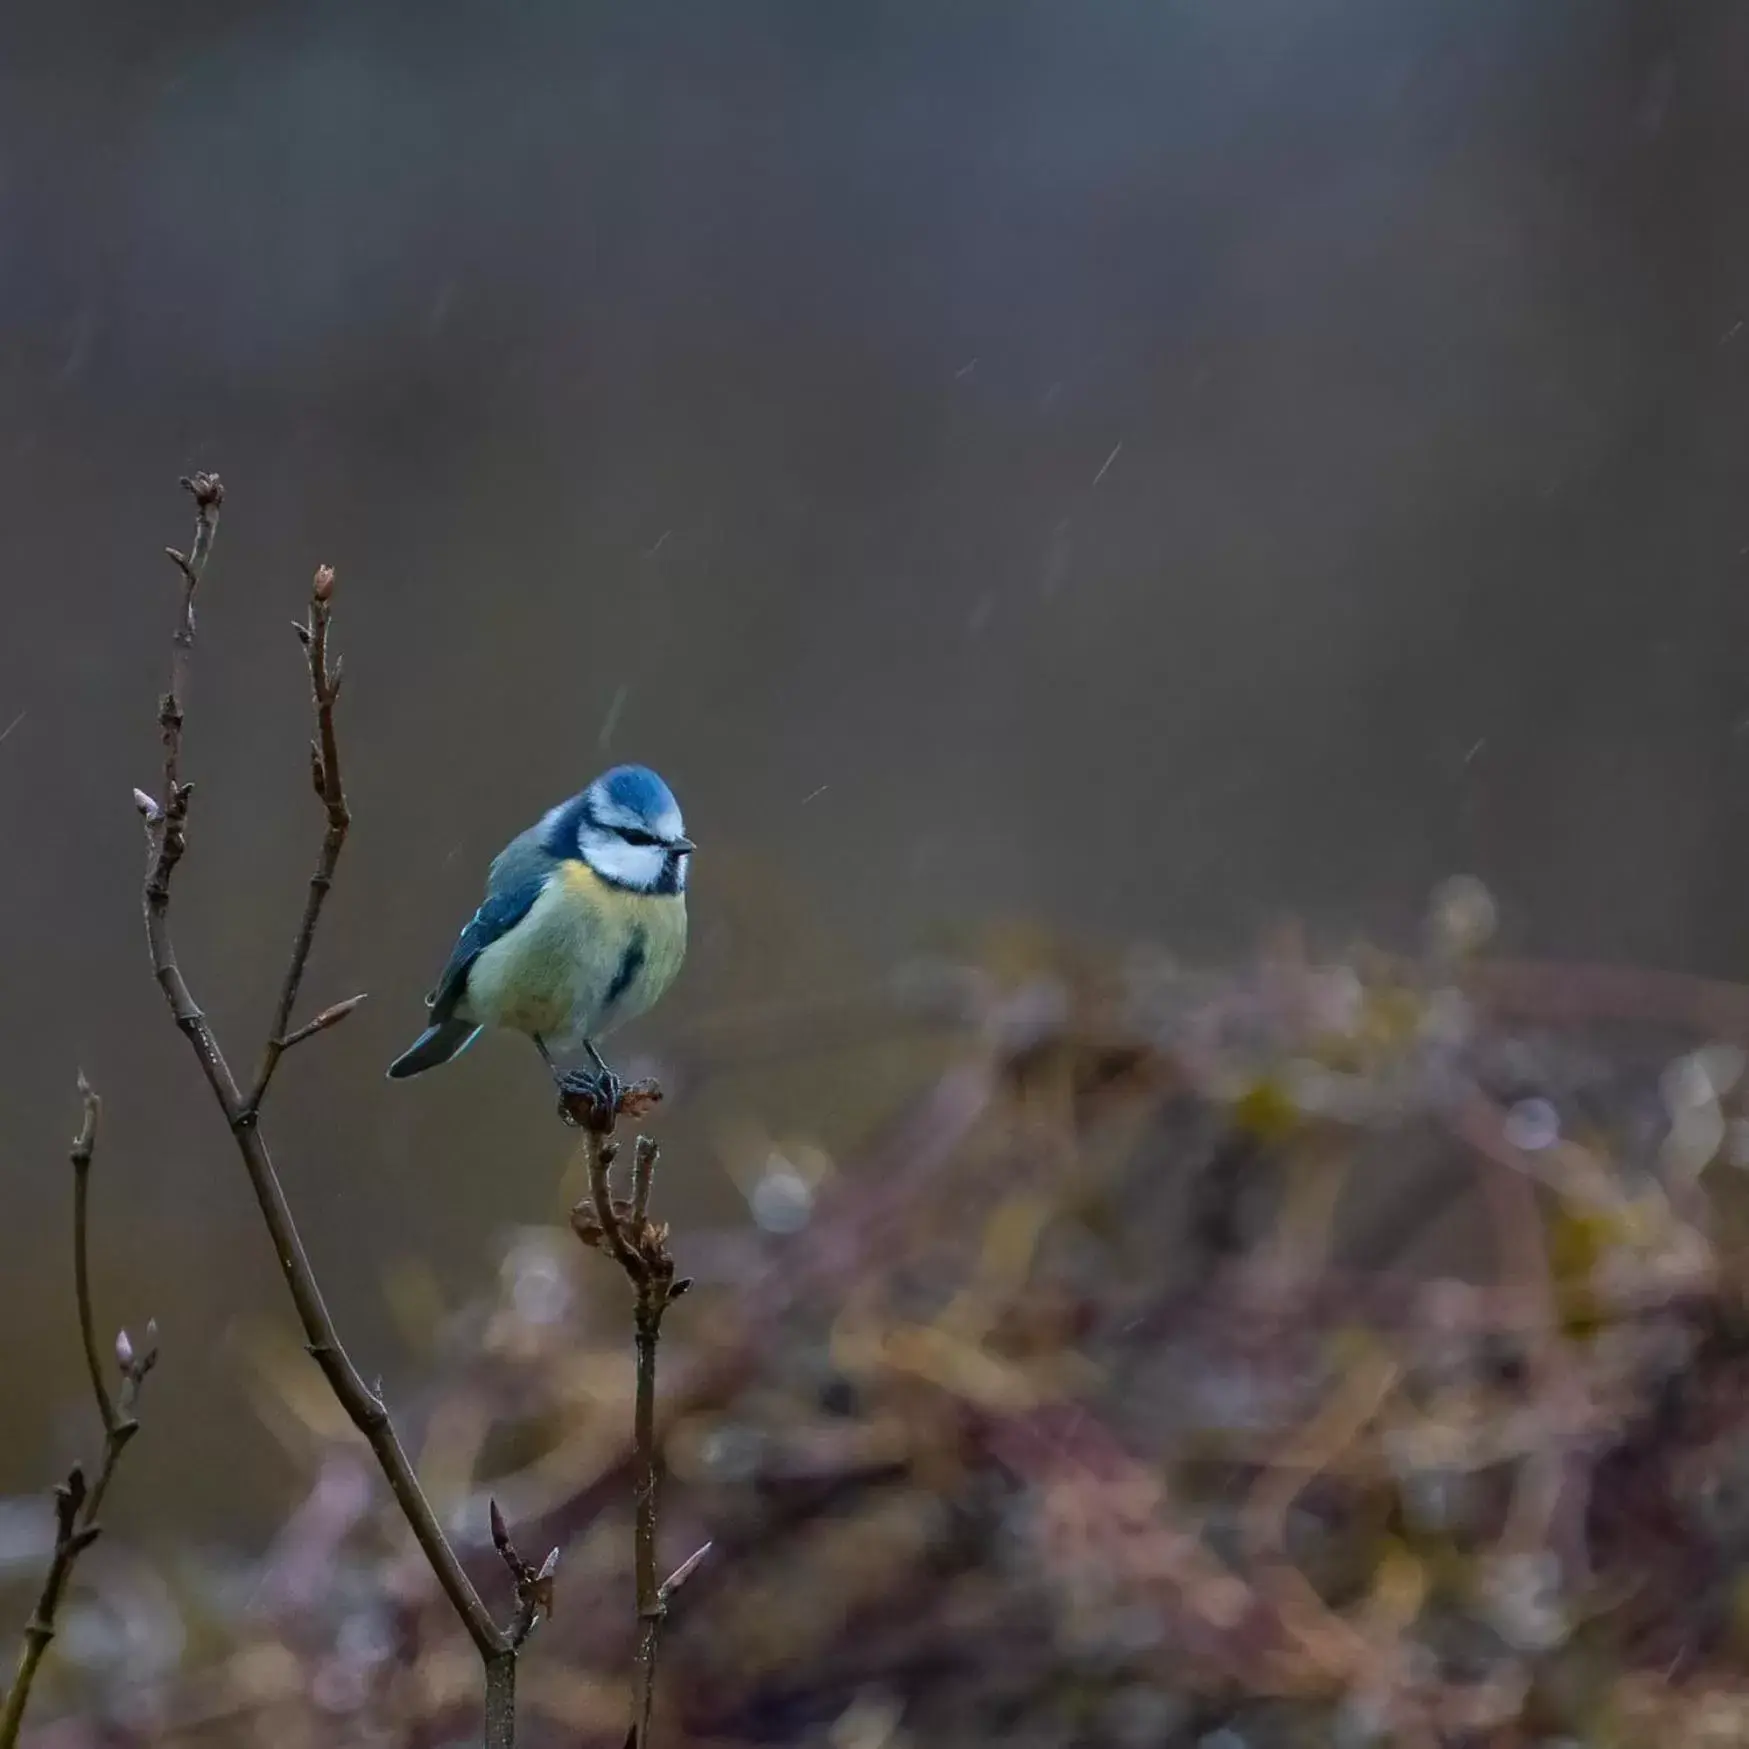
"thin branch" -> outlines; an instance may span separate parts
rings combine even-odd
[[[0,1749],[14,1749],[38,1667],[54,1636],[58,1610],[77,1559],[100,1536],[97,1514],[125,1447],[139,1426],[134,1411],[140,1390],[157,1357],[155,1322],[147,1325],[147,1345],[138,1353],[125,1329],[117,1334],[115,1350],[122,1381],[118,1395],[110,1392],[98,1354],[89,1278],[88,1241],[88,1183],[102,1104],[81,1073],[78,1084],[83,1107],[82,1123],[68,1153],[74,1176],[73,1248],[76,1301],[89,1378],[106,1437],[96,1485],[88,1487],[83,1468],[76,1464],[55,1491],[56,1534],[50,1565],[25,1632],[18,1667],[0,1714]]]
[[[573,1229],[584,1243],[614,1258],[633,1287],[636,1370],[634,1417],[634,1577],[638,1631],[632,1723],[626,1749],[646,1749],[650,1740],[660,1635],[670,1599],[701,1562],[710,1545],[694,1554],[665,1581],[660,1579],[657,1561],[660,1455],[655,1423],[656,1374],[662,1318],[668,1306],[691,1286],[687,1278],[676,1279],[666,1226],[649,1220],[646,1212],[659,1153],[655,1142],[639,1136],[634,1148],[633,1195],[629,1204],[612,1196],[611,1169],[617,1148],[609,1132],[615,1116],[653,1104],[652,1089],[628,1089],[617,1110],[607,1114],[607,1125],[586,1127],[589,1199],[572,1210]]]
[[[103,1374],[98,1352],[90,1287],[87,1242],[89,1177],[102,1103],[81,1072],[78,1078],[78,1089],[83,1105],[82,1125],[71,1146],[70,1159],[74,1177],[74,1228],[73,1239],[76,1301],[88,1374],[105,1433],[112,1433],[117,1423],[116,1411]]]
[[[312,785],[326,812],[326,827],[264,1051],[247,1104],[250,1113],[258,1111],[282,1055],[292,1045],[346,1016],[362,997],[327,1011],[289,1037],[288,1029],[317,926],[350,825],[350,816],[342,782],[334,710],[342,680],[341,664],[328,665],[327,645],[335,572],[325,564],[314,574],[308,618],[295,628],[306,651],[317,734],[311,746]]]
[[[193,641],[192,604],[210,549],[223,489],[215,476],[198,475],[188,484],[198,507],[197,538],[188,558],[175,555],[187,583],[175,645],[172,689],[159,710],[165,748],[164,802],[137,795],[150,853],[143,900],[152,968],[177,1024],[191,1044],[239,1151],[312,1355],[344,1411],[369,1445],[426,1560],[481,1657],[486,1673],[486,1742],[489,1749],[507,1749],[514,1740],[514,1644],[497,1625],[445,1536],[379,1393],[366,1384],[341,1342],[258,1124],[258,1109],[279,1059],[290,1044],[336,1023],[355,1003],[340,1004],[288,1038],[286,1029],[349,822],[333,720],[341,667],[327,663],[327,637],[335,573],[325,565],[314,574],[308,617],[300,629],[307,651],[317,734],[312,751],[313,778],[327,815],[324,838],[259,1070],[246,1098],[179,966],[167,919],[171,876],[186,846],[185,829],[190,788],[180,777],[183,696]]]
[[[181,572],[184,584],[180,613],[174,637],[171,685],[160,701],[158,720],[164,751],[163,801],[150,804],[155,815],[154,852],[147,879],[148,901],[167,902],[169,880],[186,847],[184,830],[190,791],[180,778],[180,742],[195,627],[195,597],[214,543],[225,490],[217,475],[198,473],[179,482],[194,497],[197,513],[195,540],[188,556],[171,547],[165,550]],[[136,803],[151,801],[136,790]]]
[[[661,1317],[667,1301],[666,1287],[654,1290],[647,1281],[639,1290],[634,1315],[637,1368],[634,1419],[634,1439],[639,1458],[635,1497],[634,1561],[637,1610],[640,1626],[636,1664],[636,1743],[642,1747],[650,1741],[660,1629],[667,1612],[657,1569],[659,1455],[654,1429],[656,1367]]]
[[[282,1054],[319,1033],[339,1024],[367,999],[366,993],[360,993],[321,1011],[309,1021],[279,1041],[278,1052]]]
[[[80,1527],[80,1515],[88,1496],[82,1469],[75,1464],[64,1483],[55,1489],[56,1535],[52,1560],[35,1608],[26,1628],[18,1668],[0,1717],[0,1747],[10,1749],[16,1744],[36,1671],[55,1631],[55,1620],[61,1598],[78,1555],[97,1538],[96,1527]]]

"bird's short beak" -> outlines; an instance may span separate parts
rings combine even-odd
[[[689,854],[695,851],[696,847],[692,840],[682,837],[670,841],[668,847],[671,852],[677,854]]]

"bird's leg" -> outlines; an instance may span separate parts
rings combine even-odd
[[[617,1076],[606,1063],[592,1042],[586,1039],[582,1042],[584,1050],[595,1067],[595,1075],[591,1077],[599,1098],[609,1112],[617,1112],[623,1085]],[[582,1079],[582,1071],[577,1074]]]
[[[590,1042],[584,1041],[584,1048],[594,1068],[564,1071],[556,1064],[544,1040],[538,1035],[533,1035],[535,1044],[553,1077],[563,1104],[566,1099],[581,1096],[592,1100],[610,1120],[617,1112],[623,1085]]]

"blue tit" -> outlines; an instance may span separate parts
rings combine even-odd
[[[685,837],[680,809],[666,783],[648,767],[625,765],[613,768],[513,840],[490,865],[484,902],[463,930],[427,1002],[430,1024],[387,1071],[389,1078],[407,1078],[456,1058],[489,1025],[529,1034],[556,1077],[563,1081],[550,1053],[582,1047],[606,1082],[612,1080],[593,1041],[654,1005],[675,977],[684,957],[687,930],[684,888],[693,844]]]

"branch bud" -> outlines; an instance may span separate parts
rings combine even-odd
[[[200,510],[215,509],[222,505],[224,494],[224,487],[218,475],[204,472],[198,472],[190,476],[182,478],[180,484],[192,494]]]

